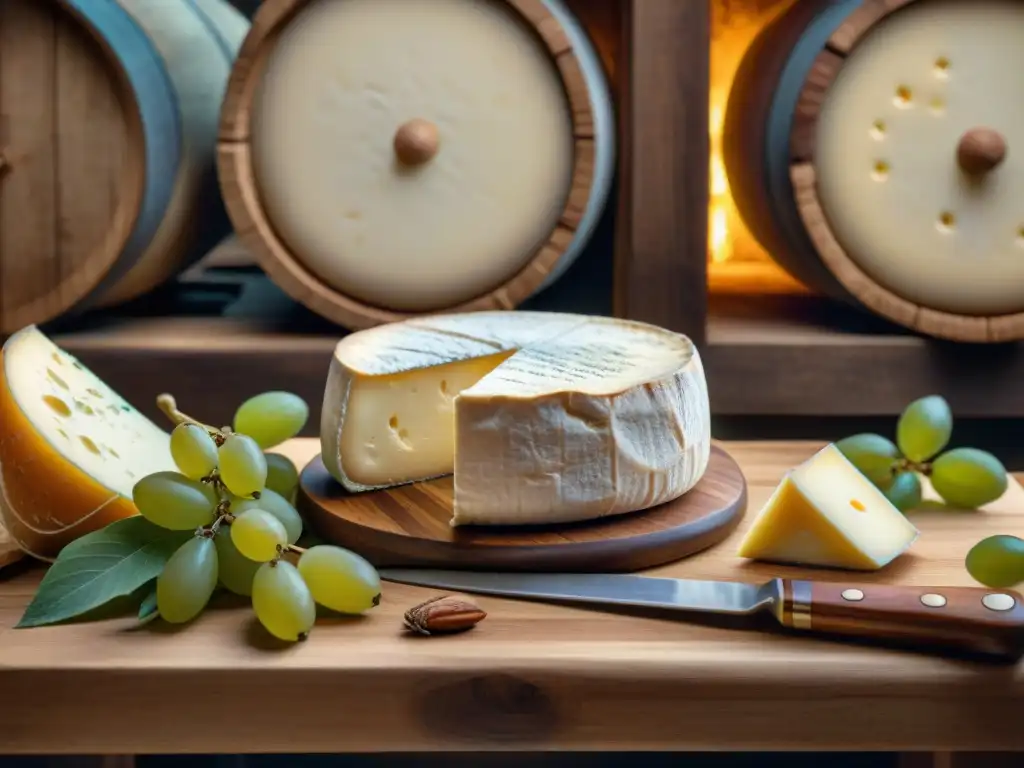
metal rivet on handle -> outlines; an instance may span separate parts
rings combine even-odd
[[[865,595],[860,589],[848,589],[843,591],[841,595],[844,600],[851,601],[860,601],[864,599]]]
[[[920,600],[922,604],[928,607],[935,608],[944,607],[947,603],[947,599],[942,595],[933,593],[929,593],[921,596]]]
[[[986,595],[982,600],[983,605],[987,608],[994,611],[1007,611],[1012,609],[1015,605],[1015,599],[1009,595],[1000,593]]]

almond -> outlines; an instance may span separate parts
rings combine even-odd
[[[485,618],[487,614],[468,598],[458,595],[446,595],[430,599],[408,610],[404,616],[405,627],[422,635],[458,632],[468,630]]]

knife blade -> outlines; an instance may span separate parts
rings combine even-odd
[[[831,582],[776,578],[760,583],[675,579],[622,574],[485,572],[446,570],[384,568],[379,571],[381,578],[392,582],[501,597],[586,604],[601,607],[624,606],[654,608],[672,611],[749,616],[769,611],[784,628],[839,635],[854,639],[901,641],[929,651],[966,651],[1017,660],[1024,654],[1024,599],[1018,592],[970,587],[929,587]]]

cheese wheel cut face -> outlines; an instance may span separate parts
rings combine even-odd
[[[838,242],[854,262],[877,283],[910,302],[936,310],[969,315],[992,315],[1024,311],[1024,99],[1024,4],[1013,0],[918,0],[879,22],[851,52],[823,103],[817,134],[816,164],[819,200]],[[981,127],[1001,134],[1009,150],[1001,163],[985,174],[966,173],[957,159],[962,136]]]
[[[705,473],[710,453],[710,420],[707,389],[699,354],[688,338],[650,325],[607,318],[538,312],[487,312],[428,317],[379,327],[351,335],[338,344],[328,377],[321,432],[323,464],[347,489],[358,492],[454,474],[454,525],[563,523],[637,511],[675,499],[690,490]]]
[[[169,435],[144,416],[75,358],[66,353],[33,326],[16,333],[5,343],[0,362],[0,513],[7,531],[23,550],[44,559],[55,557],[61,548],[74,539],[137,512],[131,500],[133,485],[145,475],[175,468],[169,450]]]
[[[369,304],[398,311],[427,311],[460,304],[494,290],[521,270],[555,230],[570,189],[574,162],[573,119],[564,86],[551,55],[535,31],[505,3],[494,0],[313,0],[288,23],[271,51],[254,98],[251,141],[254,167],[264,210],[289,252],[328,287]],[[437,143],[416,165],[400,161],[395,142],[400,129],[415,125],[414,139]]]

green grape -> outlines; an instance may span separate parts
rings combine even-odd
[[[897,424],[897,444],[905,457],[916,462],[924,462],[938,454],[948,443],[952,432],[953,420],[951,410],[945,399],[937,395],[933,395],[913,401],[901,415]]]
[[[205,428],[193,423],[181,423],[172,431],[170,441],[170,451],[175,464],[184,475],[195,480],[207,477],[217,468],[218,460],[217,446]]]
[[[196,617],[207,604],[217,584],[218,570],[218,553],[213,540],[205,536],[191,538],[175,551],[169,559],[157,580],[157,609],[162,618],[171,623],[185,623]]]
[[[252,605],[258,619],[271,634],[281,640],[294,641],[305,639],[316,620],[316,606],[310,591],[297,568],[284,559],[260,565],[253,582],[252,589]]]
[[[377,605],[380,599],[381,591],[379,574],[370,563],[357,554],[339,547],[328,545],[311,546],[298,560],[298,568],[316,602],[334,611],[349,614],[361,613]]]
[[[933,488],[948,505],[964,509],[976,509],[1001,497],[1008,487],[1008,475],[1002,463],[992,454],[973,448],[957,448],[944,453],[933,461],[930,475]]]
[[[251,497],[264,488],[268,471],[265,457],[259,447],[251,437],[239,434],[230,434],[219,448],[220,477],[229,492],[238,497]]]
[[[253,577],[261,564],[242,555],[234,544],[231,537],[230,528],[222,528],[218,531],[215,541],[218,557],[218,573],[221,584],[230,591],[238,595],[251,596]]]
[[[892,504],[902,512],[906,512],[918,508],[922,501],[922,485],[919,475],[915,472],[900,472],[889,486],[882,491]]]
[[[277,556],[279,547],[284,547],[287,543],[287,531],[280,521],[273,515],[262,509],[254,508],[245,511],[236,516],[230,527],[232,541],[241,554],[254,561],[265,562],[273,559]]]
[[[233,428],[235,432],[250,436],[264,449],[271,448],[292,438],[299,434],[307,422],[309,411],[308,406],[302,398],[289,392],[273,391],[257,395],[245,401],[236,411]]]
[[[142,478],[133,487],[133,501],[140,514],[155,524],[171,530],[190,530],[213,523],[218,499],[212,487],[172,471],[161,471]]]
[[[233,514],[239,514],[251,509],[258,509],[268,512],[279,520],[287,532],[287,544],[295,544],[303,532],[303,522],[301,516],[287,500],[277,493],[268,489],[263,489],[259,500],[249,499],[232,499],[230,509]]]
[[[299,480],[298,470],[292,461],[283,455],[274,453],[266,453],[265,457],[268,470],[266,482],[266,488],[276,492],[287,500],[293,499]]]
[[[881,488],[887,488],[893,481],[893,467],[900,458],[899,449],[888,439],[878,434],[862,433],[847,437],[837,442],[836,446],[851,463],[874,484]]]
[[[984,539],[975,545],[968,553],[965,560],[966,569],[975,580],[988,587],[998,589],[1013,587],[1024,580],[1024,540],[1011,535],[995,535]]]

